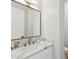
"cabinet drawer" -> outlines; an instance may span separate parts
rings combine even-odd
[[[54,55],[53,52],[53,47],[50,47],[40,52],[29,57],[28,58],[26,57],[23,59],[54,59],[53,56]]]

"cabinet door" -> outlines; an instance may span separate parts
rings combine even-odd
[[[53,56],[54,55],[53,52],[53,47],[50,47],[46,49],[32,56],[28,58],[23,58],[26,59],[54,59]]]

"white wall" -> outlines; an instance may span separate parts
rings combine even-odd
[[[45,37],[47,39],[56,39],[57,31],[57,0],[42,0],[42,33],[43,37]]]
[[[42,0],[42,36],[49,40],[54,40],[54,59],[64,59],[64,1],[62,0]]]

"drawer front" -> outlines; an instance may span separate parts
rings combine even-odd
[[[54,55],[53,52],[53,47],[50,47],[46,49],[34,55],[33,55],[28,58],[27,57],[23,59],[54,59],[53,56]]]

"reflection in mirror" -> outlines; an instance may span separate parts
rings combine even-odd
[[[22,38],[31,37],[40,36],[41,34],[41,24],[40,11],[34,9],[30,7],[23,5],[20,3],[14,1],[10,2],[12,3],[11,8],[11,39],[15,39]]]

